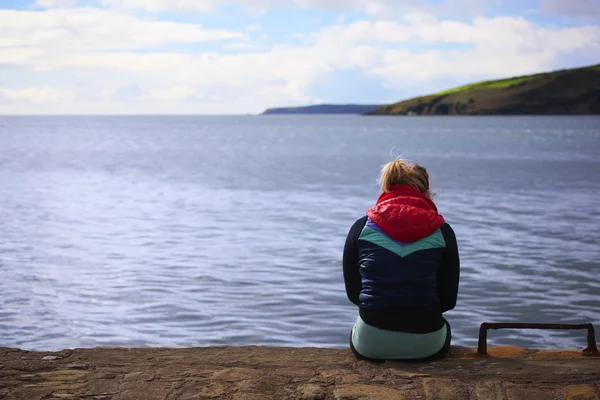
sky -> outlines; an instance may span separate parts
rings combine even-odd
[[[332,103],[385,104],[477,81],[600,63],[600,0],[0,0],[0,114],[254,114],[271,107]]]

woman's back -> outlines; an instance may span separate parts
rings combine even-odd
[[[417,165],[409,165],[400,159],[385,166],[382,172],[382,194],[375,205],[367,211],[367,215],[357,220],[349,232],[344,250],[344,275],[348,298],[359,307],[359,318],[354,330],[361,326],[363,334],[369,330],[371,338],[392,337],[397,336],[400,340],[402,333],[424,335],[441,332],[446,340],[446,333],[443,328],[447,323],[441,314],[455,306],[459,280],[459,263],[455,235],[451,228],[438,213],[435,204],[430,200],[429,178],[425,169]],[[413,358],[400,354],[390,354],[389,358]],[[407,355],[415,355],[414,349],[405,349]],[[419,343],[418,337],[410,342],[412,347]],[[374,329],[383,331],[373,336]],[[439,342],[439,334],[433,342]]]

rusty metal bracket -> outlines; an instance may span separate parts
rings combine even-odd
[[[593,323],[581,324],[559,324],[537,323],[517,323],[513,322],[499,323],[493,323],[483,322],[480,327],[477,354],[480,355],[487,355],[487,331],[490,329],[537,329],[564,330],[587,330],[587,347],[584,351],[584,355],[598,356],[600,355],[597,348]]]

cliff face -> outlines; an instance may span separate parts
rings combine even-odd
[[[370,114],[375,115],[534,115],[567,114],[600,114],[600,65],[588,67],[547,73],[472,84],[432,95],[424,96],[381,107]]]

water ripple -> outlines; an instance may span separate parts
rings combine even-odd
[[[600,212],[596,202],[600,191],[600,126],[598,118],[458,118],[382,119],[360,118],[83,118],[4,118],[0,128],[0,274],[0,345],[42,350],[105,345],[146,346],[195,346],[233,344],[344,347],[357,310],[345,298],[340,254],[348,228],[378,196],[375,175],[393,147],[428,166],[439,194],[435,201],[458,235],[462,266],[458,307],[448,314],[456,344],[474,345],[482,321],[600,322],[598,238],[600,234]],[[585,340],[581,333],[521,330],[492,333],[491,343],[549,347],[583,347]]]

